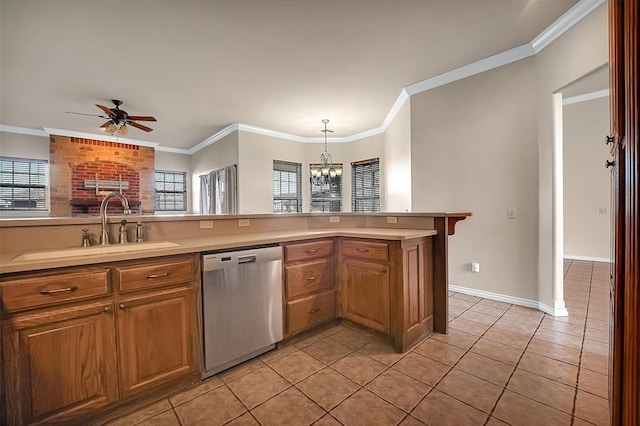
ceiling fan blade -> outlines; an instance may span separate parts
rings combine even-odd
[[[157,121],[155,117],[149,116],[133,116],[129,115],[128,118],[129,120],[144,121],[153,121],[153,122]]]
[[[143,125],[136,123],[132,121],[127,121],[127,125],[128,124],[139,129],[147,132],[151,132],[153,129]]]
[[[67,113],[81,115],[91,116],[105,118],[105,119],[110,118],[101,115],[93,114],[84,113],[74,112],[64,112]]]
[[[106,113],[107,115],[111,116],[113,113],[111,109],[105,106],[104,106],[97,104],[95,105],[98,107]]]
[[[109,121],[107,121],[100,126],[100,128],[106,128],[112,123],[109,119]]]

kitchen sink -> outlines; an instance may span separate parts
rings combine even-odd
[[[166,241],[168,242],[149,242],[125,244],[101,245],[97,246],[62,249],[25,253],[14,258],[12,261],[24,261],[45,260],[87,256],[114,254],[168,248],[178,247],[181,244]]]

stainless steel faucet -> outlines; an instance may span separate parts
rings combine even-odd
[[[110,200],[114,197],[119,198],[124,209],[124,214],[127,215],[132,213],[129,207],[128,201],[124,195],[117,192],[109,192],[103,199],[100,206],[100,213],[102,229],[100,240],[100,245],[108,245],[110,244],[108,231],[107,226],[107,206]]]

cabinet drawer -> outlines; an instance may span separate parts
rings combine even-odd
[[[109,268],[79,268],[58,273],[47,273],[32,275],[25,277],[14,277],[4,278],[0,286],[2,297],[2,309],[8,312],[57,304],[63,302],[89,298],[108,294],[109,290],[108,284]]]
[[[330,320],[336,318],[336,294],[334,290],[329,292],[312,296],[287,303],[287,334],[290,335]]]
[[[126,266],[116,266],[114,269],[114,280],[120,291],[124,292],[176,284],[187,283],[194,280],[194,263],[192,257],[184,257],[180,258],[173,258],[158,260],[148,263],[139,263]]]
[[[328,240],[321,240],[302,243],[290,244],[285,245],[285,262],[291,262],[326,257],[333,254],[334,241],[332,239]]]
[[[356,240],[343,240],[342,245],[342,255],[348,257],[362,258],[363,259],[371,260],[388,261],[388,244],[384,243],[366,241]]]
[[[335,278],[334,263],[332,259],[318,259],[320,260],[302,264],[290,265],[285,267],[286,285],[286,292],[287,300],[291,300],[322,291],[333,289],[335,286]]]

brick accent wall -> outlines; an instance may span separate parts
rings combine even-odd
[[[131,202],[132,211],[139,213],[154,213],[154,149],[135,145],[54,135],[50,136],[51,216],[68,216],[82,214],[98,214],[100,200],[112,189],[100,190],[99,195],[95,195],[95,188],[84,188],[84,179],[95,179],[95,172],[99,172],[99,180],[118,180],[121,174],[123,181],[129,182],[130,189],[122,191]],[[122,208],[116,199],[109,204],[110,212],[121,212]],[[72,200],[77,204],[72,206]]]

